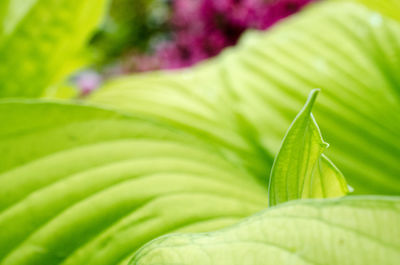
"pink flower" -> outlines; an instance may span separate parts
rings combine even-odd
[[[235,45],[240,36],[247,28],[262,29],[266,29],[281,19],[300,10],[303,6],[315,0],[206,0],[174,0],[172,8],[173,8],[172,17],[170,23],[174,30],[173,37],[171,41],[164,42],[159,44],[156,50],[157,65],[153,62],[152,64],[158,68],[173,69],[190,66],[198,62],[218,54],[227,46]],[[147,62],[143,61],[138,67],[139,70],[149,68]]]
[[[90,93],[100,86],[102,79],[100,75],[93,71],[86,71],[79,74],[80,75],[76,77],[76,83],[82,95],[86,95]]]

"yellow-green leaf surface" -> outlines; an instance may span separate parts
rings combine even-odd
[[[188,131],[196,131],[199,137],[205,136],[231,149],[241,150],[241,161],[261,179],[269,175],[274,157],[278,152],[283,136],[312,88],[321,88],[323,92],[313,110],[315,116],[326,140],[332,146],[325,152],[342,171],[356,194],[400,194],[400,164],[397,160],[400,156],[400,99],[399,95],[400,77],[400,26],[399,22],[357,3],[322,1],[295,15],[266,32],[248,32],[237,47],[227,50],[216,59],[189,70],[134,76],[112,81],[92,97],[91,101],[158,119]]]
[[[307,103],[295,119],[285,136],[280,150],[275,160],[271,173],[269,187],[269,205],[273,206],[280,203],[303,198],[324,198],[344,196],[348,191],[347,184],[342,174],[337,168],[323,153],[329,145],[323,139],[317,124],[311,112],[319,90],[313,90],[310,94]]]
[[[329,0],[332,1],[346,1],[351,2],[351,1],[363,4],[369,8],[378,12],[384,14],[400,21],[400,1],[398,0],[384,0],[386,1],[378,0]],[[374,23],[379,23],[379,16],[375,17],[371,17],[371,22]]]
[[[267,153],[252,135],[252,125],[243,120],[244,127],[236,127],[236,122],[241,114],[233,113],[230,107],[231,102],[224,94],[224,86],[219,87],[212,81],[219,80],[218,73],[214,71],[208,72],[208,67],[200,69],[205,75],[198,75],[198,72],[187,71],[172,73],[152,73],[119,79],[113,81],[99,92],[94,94],[90,100],[94,102],[112,106],[132,113],[137,113],[166,123],[195,135],[199,138],[206,139],[229,150],[235,150],[241,160],[237,162],[243,164],[263,181],[273,162],[273,155]],[[212,80],[209,87],[205,84],[208,80]],[[214,87],[219,91],[213,91]],[[214,70],[213,66],[210,70]],[[204,84],[199,86],[196,84]]]
[[[77,57],[82,51],[84,45],[99,23],[104,13],[108,0],[82,0],[78,1],[64,0],[2,0],[0,6],[0,97],[37,97],[42,95],[46,89],[69,73],[74,67],[71,62],[77,63]]]
[[[43,101],[3,101],[0,105],[0,213],[0,265],[55,264],[72,265],[125,264],[137,248],[152,239],[169,232],[180,231],[209,231],[235,223],[240,219],[264,208],[267,203],[267,187],[234,161],[235,154],[230,154],[210,142],[197,140],[168,126],[149,120],[95,107]]]
[[[371,265],[381,264],[390,265],[397,265],[400,259],[400,197],[366,197],[362,196],[331,200],[313,200],[297,201],[270,208],[250,217],[236,225],[215,232],[198,234],[179,234],[162,237],[150,243],[137,252],[130,265],[209,265],[213,264],[224,265],[270,265],[285,264],[308,265]]]

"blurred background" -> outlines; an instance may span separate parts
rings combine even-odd
[[[236,44],[243,32],[249,29],[266,30],[280,20],[300,11],[305,5],[318,0],[174,0],[113,0],[108,13],[101,27],[90,42],[91,59],[92,63],[86,69],[82,69],[68,80],[68,86],[73,86],[79,96],[85,96],[97,88],[103,82],[111,77],[132,73],[164,69],[177,69],[191,66],[217,55],[225,48]]]

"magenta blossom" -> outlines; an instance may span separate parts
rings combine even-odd
[[[213,57],[222,51],[227,46],[235,45],[241,35],[246,29],[250,28],[262,30],[266,29],[281,19],[286,17],[298,11],[304,6],[309,3],[318,0],[208,0],[174,0],[172,6],[173,10],[172,17],[170,22],[173,29],[173,33],[172,40],[160,43],[156,48],[156,52],[154,56],[158,60],[157,68],[168,69],[175,69],[190,66],[207,58]],[[139,70],[144,68],[149,69],[146,67],[138,67]]]
[[[99,87],[102,81],[102,77],[97,73],[93,71],[85,71],[81,73],[76,77],[76,84],[79,89],[81,93],[81,97],[89,94],[93,91]]]

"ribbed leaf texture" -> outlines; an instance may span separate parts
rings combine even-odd
[[[230,265],[234,264],[251,265],[297,264],[302,265],[320,264],[329,265],[354,265],[377,264],[397,265],[400,258],[400,198],[396,197],[358,197],[319,201],[298,201],[271,208],[246,219],[238,224],[213,233],[174,235],[162,237],[150,243],[136,253],[131,265],[202,265],[207,264]]]
[[[322,2],[289,19],[267,32],[251,32],[244,37],[238,47],[228,50],[215,60],[201,65],[192,70],[135,76],[112,82],[92,98],[93,102],[105,104],[158,119],[188,131],[194,131],[227,147],[247,151],[240,156],[244,164],[262,179],[271,169],[273,158],[277,152],[286,130],[302,105],[309,91],[314,88],[321,88],[322,93],[313,111],[326,140],[332,147],[325,152],[341,170],[355,190],[355,194],[371,193],[382,194],[400,194],[400,165],[397,160],[400,155],[400,116],[399,92],[400,74],[400,26],[398,22],[356,3]]]
[[[155,237],[174,231],[208,231],[231,224],[267,206],[266,186],[222,154],[219,149],[211,144],[195,140],[189,136],[151,121],[93,107],[53,103],[8,102],[0,104],[0,124],[8,124],[0,129],[0,152],[3,156],[0,171],[0,264],[117,264],[130,257],[134,250]]]

